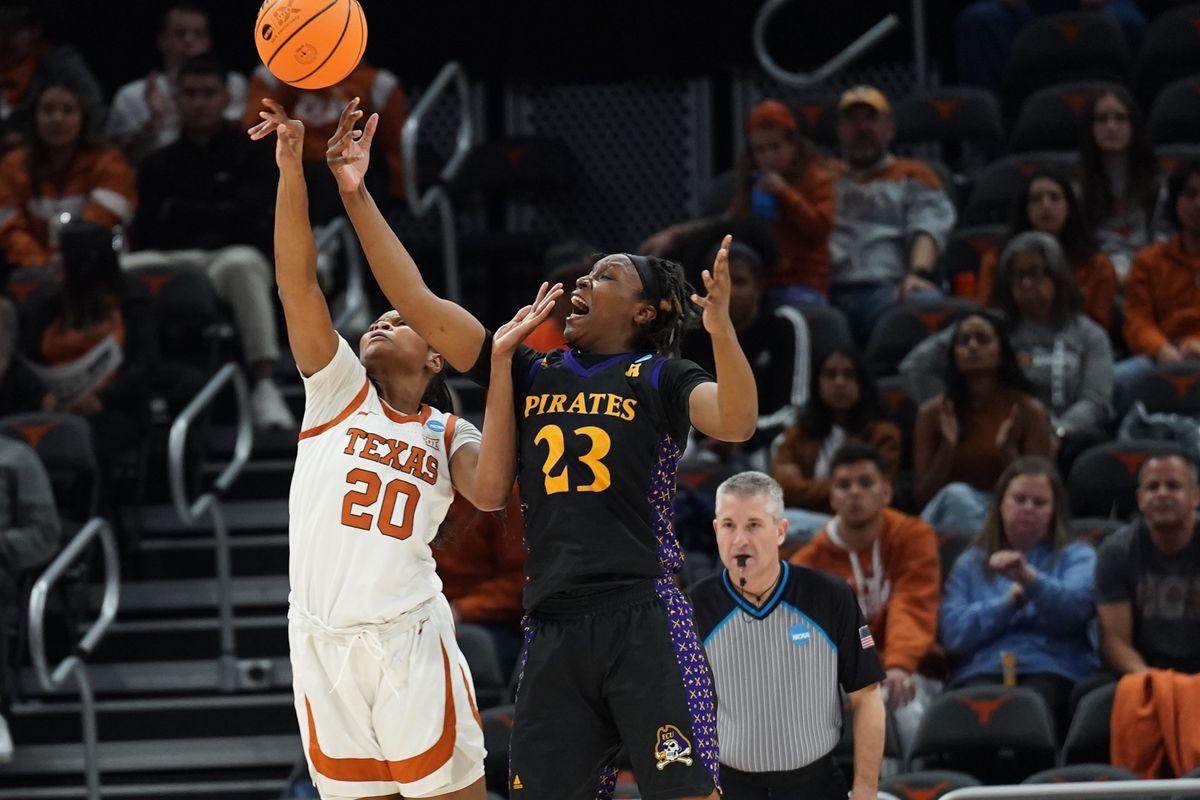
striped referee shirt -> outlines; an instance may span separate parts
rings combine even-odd
[[[885,678],[871,634],[847,582],[815,570],[780,562],[783,573],[775,593],[758,609],[738,594],[727,569],[698,583],[689,592],[694,604],[697,623],[715,679],[720,763],[748,773],[797,770],[823,757],[837,745],[841,729],[841,704],[839,686],[849,694]]]

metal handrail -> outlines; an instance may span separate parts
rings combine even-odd
[[[890,14],[879,21],[815,71],[807,73],[795,73],[787,71],[777,64],[767,51],[765,39],[766,28],[771,17],[790,0],[768,0],[760,9],[755,19],[753,31],[753,40],[755,55],[763,69],[778,83],[795,88],[804,88],[820,83],[841,70],[899,26],[899,17],[895,14]]]
[[[942,796],[940,800],[1025,800],[1030,798],[1077,797],[1168,797],[1190,793],[1200,793],[1200,779],[1164,779],[1157,780],[1108,781],[973,787],[956,789]]]
[[[207,513],[212,520],[216,563],[218,612],[220,625],[219,656],[221,690],[233,692],[237,685],[236,643],[233,624],[231,558],[228,530],[218,499],[220,494],[227,490],[240,474],[250,457],[253,445],[253,429],[249,415],[247,385],[238,364],[228,363],[217,371],[173,422],[169,433],[168,460],[172,498],[176,512],[184,523],[194,523]],[[185,485],[184,467],[188,431],[200,413],[206,410],[222,389],[229,383],[233,385],[237,404],[238,430],[232,459],[214,481],[214,489],[189,502]]]
[[[334,328],[340,332],[346,333],[347,328],[366,308],[367,300],[364,284],[362,260],[356,234],[348,218],[344,216],[335,219],[314,233],[317,251],[328,253],[332,258],[340,252],[344,255],[347,267],[347,283],[341,301],[341,306],[334,319]]]
[[[103,638],[116,616],[119,603],[120,568],[116,541],[109,522],[101,517],[93,517],[50,564],[34,583],[30,594],[28,616],[31,659],[38,679],[44,690],[53,691],[74,675],[80,691],[86,784],[88,800],[100,800],[100,783],[98,759],[98,740],[94,694],[87,674],[86,660]],[[104,593],[98,617],[75,646],[71,655],[67,656],[52,670],[48,668],[45,645],[45,607],[49,592],[67,569],[97,536],[100,540],[104,563]]]
[[[461,302],[461,284],[459,272],[456,223],[452,204],[443,184],[456,177],[474,141],[474,122],[470,107],[470,93],[465,71],[458,62],[449,62],[442,69],[410,112],[402,131],[402,152],[404,164],[407,200],[411,211],[417,217],[422,217],[435,207],[439,210],[442,232],[443,256],[447,298],[454,302]],[[454,88],[458,96],[459,119],[455,139],[454,151],[440,172],[438,179],[421,195],[418,189],[418,140],[422,122],[432,106],[450,86]]]

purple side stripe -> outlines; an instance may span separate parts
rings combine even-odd
[[[611,800],[614,796],[617,782],[618,772],[615,766],[609,765],[602,770],[599,780],[595,797],[595,800]]]
[[[671,637],[687,699],[691,726],[693,750],[710,773],[715,786],[720,790],[717,729],[713,684],[705,653],[696,631],[692,607],[689,601],[675,585],[672,577],[659,578],[656,584],[656,592],[667,613]]]
[[[649,495],[648,499],[652,508],[652,521],[657,542],[660,562],[664,575],[673,575],[682,568],[684,558],[673,528],[673,501],[676,489],[676,468],[682,451],[672,437],[664,436],[660,441],[657,460],[651,469]]]

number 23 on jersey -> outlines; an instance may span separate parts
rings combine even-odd
[[[607,432],[595,426],[585,426],[574,429],[570,435],[585,437],[589,442],[589,450],[579,458],[580,462],[590,470],[592,479],[588,484],[571,487],[567,465],[564,461],[566,435],[560,425],[550,424],[540,428],[534,439],[535,444],[546,443],[548,450],[542,469],[545,479],[545,493],[549,495],[574,490],[580,492],[604,492],[611,484],[611,473],[603,461],[611,449],[611,438]]]

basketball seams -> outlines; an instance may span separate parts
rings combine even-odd
[[[260,27],[267,13],[276,7],[282,0],[270,0],[269,4],[266,4],[261,8],[256,21],[255,36],[259,35]]]
[[[318,19],[327,11],[343,0],[331,0],[330,3],[306,20],[281,42],[265,63],[269,69],[276,56],[302,31],[314,21]]]
[[[344,40],[350,24],[350,20],[353,13],[355,0],[348,0],[346,18],[343,25],[343,28],[338,38],[322,61],[313,69],[308,73],[293,80],[291,83],[295,84],[299,84],[306,80],[318,72],[336,55],[339,48]]]

